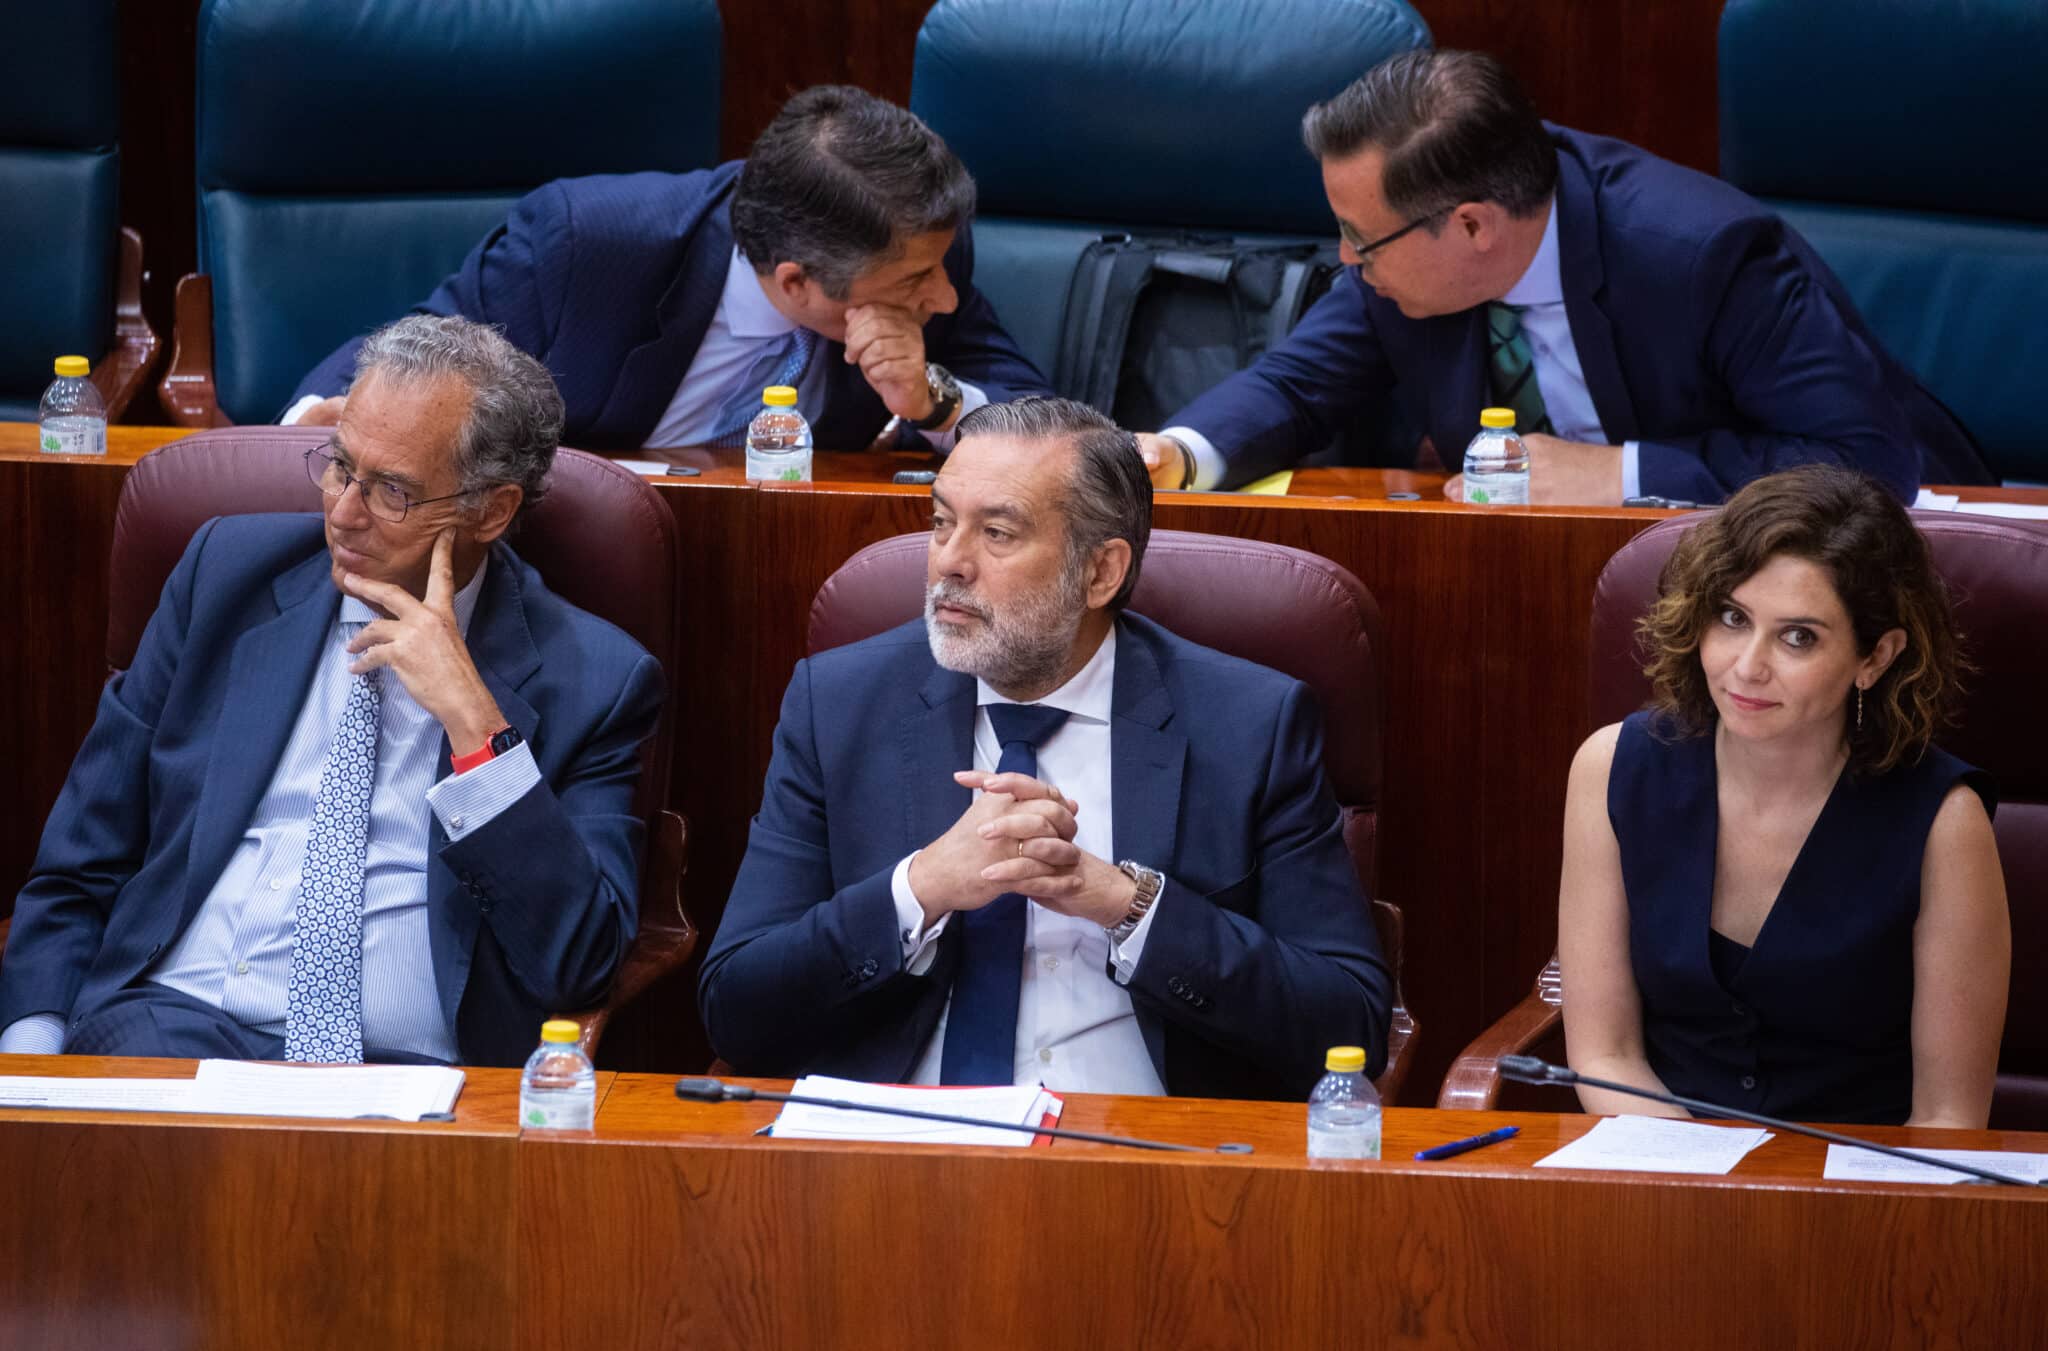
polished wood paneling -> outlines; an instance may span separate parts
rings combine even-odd
[[[539,1344],[562,1351],[634,1345],[711,1347],[1128,1346],[1271,1348],[1350,1346],[1835,1346],[2028,1344],[2048,1305],[2032,1273],[2048,1251],[2048,1197],[2034,1190],[1821,1184],[1821,1145],[1781,1134],[1723,1179],[1532,1170],[1533,1162],[1591,1127],[1590,1117],[1390,1111],[1383,1162],[1316,1165],[1304,1160],[1301,1106],[1072,1096],[1064,1124],[1197,1144],[1251,1142],[1251,1157],[1149,1154],[1084,1144],[988,1151],[761,1140],[748,1133],[774,1116],[770,1105],[677,1103],[667,1080],[622,1075],[600,1111],[597,1139],[523,1143],[519,1186],[530,1216],[562,1217],[570,1227],[522,1229],[522,1284],[548,1303],[582,1297],[593,1318],[546,1329]],[[1949,1147],[2039,1148],[2040,1136],[1874,1130],[1871,1137]],[[1455,1160],[1419,1165],[1413,1151],[1507,1123],[1522,1125],[1520,1138]],[[576,1202],[612,1194],[643,1200],[625,1217]]]
[[[1489,50],[1514,71],[1545,119],[1581,130],[1619,137],[1688,166],[1713,174],[1718,168],[1717,33],[1722,0],[1552,0],[1538,5],[1519,0],[1410,0],[1430,26],[1438,47]]]
[[[472,1070],[454,1123],[407,1124],[0,1111],[0,1156],[8,1161],[10,1223],[0,1227],[0,1344],[53,1351],[122,1348],[333,1348],[513,1345],[518,1294],[509,1208],[515,1202],[517,1071]],[[6,1057],[4,1073],[190,1076],[191,1061],[105,1061],[74,1057]]]
[[[623,1347],[876,1348],[975,1346],[1418,1347],[2032,1346],[2047,1318],[2048,1196],[2039,1189],[1824,1183],[1821,1144],[1782,1133],[1721,1178],[1534,1170],[1535,1161],[1592,1127],[1587,1116],[1390,1110],[1382,1162],[1307,1161],[1302,1106],[1072,1095],[1064,1124],[1205,1146],[1244,1141],[1250,1156],[1145,1153],[1066,1141],[1014,1150],[787,1141],[754,1136],[773,1105],[680,1103],[667,1075],[602,1076],[595,1132],[518,1134],[515,1071],[472,1069],[454,1124],[335,1122],[0,1111],[16,1221],[0,1238],[0,1343],[43,1348],[520,1347],[538,1351],[615,1351]],[[2045,1135],[1867,1128],[1868,1139],[1931,1147],[2048,1151]],[[192,1063],[10,1057],[0,1073],[187,1075]],[[1523,1132],[1510,1142],[1440,1163],[1414,1163],[1413,1151],[1509,1123]]]

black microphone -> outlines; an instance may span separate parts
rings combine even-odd
[[[784,1093],[728,1083],[714,1078],[685,1078],[678,1079],[673,1090],[680,1099],[710,1102],[759,1100],[851,1111],[872,1112],[948,1123],[1020,1131],[1036,1135],[1160,1151],[1248,1155],[1255,1152],[1250,1144],[1227,1143],[1209,1148],[1036,1125],[998,1121],[891,1106]]]
[[[2048,1186],[2048,1179],[2036,1182],[1899,1148],[1719,1104],[1582,1075],[1574,1070],[1525,1055],[1504,1055],[1498,1061],[1499,1072],[1507,1079],[1530,1084],[1584,1085],[1684,1107],[1702,1115],[1743,1120],[1833,1143],[1843,1144],[1971,1176],[1976,1181],[2024,1187]]]

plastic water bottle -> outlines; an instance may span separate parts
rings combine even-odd
[[[39,447],[45,453],[105,455],[107,447],[107,420],[103,399],[88,378],[90,367],[86,358],[74,355],[58,357],[54,364],[56,378],[42,396],[39,413]]]
[[[1360,1046],[1330,1047],[1326,1057],[1326,1073],[1309,1096],[1307,1150],[1310,1159],[1379,1159],[1381,1151],[1381,1108],[1376,1090],[1365,1073],[1366,1053]]]
[[[566,1130],[589,1130],[593,1128],[595,1105],[595,1074],[592,1062],[580,1045],[580,1028],[573,1020],[555,1019],[543,1023],[541,1044],[525,1064],[521,1082],[519,1119],[522,1129]]]
[[[1464,500],[1470,503],[1489,505],[1521,505],[1529,502],[1529,461],[1526,445],[1516,433],[1514,411],[1506,408],[1488,408],[1481,412],[1481,429],[1466,449],[1463,467]]]
[[[795,482],[811,482],[813,440],[810,426],[796,407],[797,390],[788,386],[770,386],[763,390],[763,407],[749,425],[746,441],[746,476],[749,480]]]

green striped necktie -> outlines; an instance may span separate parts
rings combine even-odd
[[[1534,368],[1529,341],[1522,328],[1519,308],[1495,301],[1486,306],[1489,356],[1488,369],[1492,406],[1510,408],[1516,413],[1516,429],[1520,434],[1553,433]]]

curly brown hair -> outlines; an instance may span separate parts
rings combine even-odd
[[[1702,637],[1736,588],[1777,555],[1811,560],[1828,574],[1849,616],[1858,652],[1867,654],[1886,631],[1899,628],[1907,636],[1904,650],[1866,693],[1861,727],[1847,726],[1851,771],[1878,775],[1920,756],[1951,712],[1966,666],[1945,586],[1934,568],[1928,544],[1897,500],[1873,479],[1850,470],[1816,464],[1759,478],[1733,495],[1721,509],[1686,532],[1660,574],[1657,600],[1637,625],[1637,640],[1649,658],[1644,670],[1653,685],[1651,705],[1681,734],[1704,734],[1718,718],[1698,653]]]

